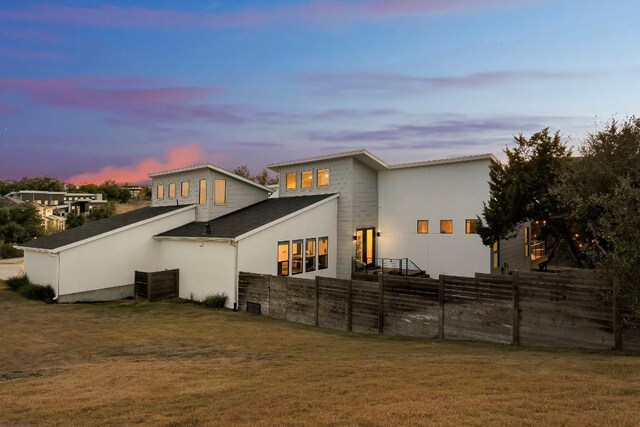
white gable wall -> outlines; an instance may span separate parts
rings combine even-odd
[[[482,213],[483,203],[489,199],[489,171],[490,159],[440,165],[388,170],[379,172],[379,229],[381,236],[378,240],[379,256],[387,258],[408,258],[433,277],[442,274],[449,274],[471,276],[476,272],[490,273],[490,248],[483,245],[479,236],[475,234],[465,234],[465,219],[474,219]],[[440,219],[453,219],[453,234],[440,234]],[[417,234],[417,223],[419,219],[429,220],[429,234]]]
[[[30,280],[34,283],[44,285],[51,285],[57,292],[57,270],[58,266],[57,257],[52,256],[48,253],[44,252],[24,251],[24,269]]]

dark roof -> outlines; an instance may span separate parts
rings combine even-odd
[[[161,237],[200,237],[223,238],[234,238],[307,207],[334,195],[332,194],[306,196],[273,198],[252,205],[209,221],[211,232],[210,236],[204,234],[207,222],[194,222],[160,234]]]
[[[89,222],[84,225],[66,230],[59,233],[33,240],[19,246],[28,248],[52,250],[58,248],[87,239],[155,217],[186,207],[186,205],[176,206],[152,207],[147,207],[134,210],[129,212],[103,219]]]
[[[26,207],[30,206],[20,200],[4,196],[6,197],[0,197],[0,208]]]

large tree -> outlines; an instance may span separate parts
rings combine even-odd
[[[573,226],[568,222],[564,211],[558,200],[558,196],[550,191],[556,185],[563,170],[571,159],[571,150],[562,141],[559,132],[551,133],[547,127],[527,138],[521,134],[515,136],[515,146],[504,150],[507,162],[493,164],[490,169],[490,198],[483,208],[483,218],[479,221],[478,232],[486,246],[498,240],[513,237],[522,223],[529,221],[545,221],[544,237],[551,238],[555,245],[566,244],[575,262],[582,267],[582,258],[573,236],[575,231]]]
[[[241,164],[232,171],[235,174],[251,180],[256,182],[262,185],[270,185],[278,183],[278,177],[271,177],[266,169],[264,169],[260,172],[256,174],[252,174],[249,169],[247,164]]]

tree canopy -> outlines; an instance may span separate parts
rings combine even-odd
[[[235,174],[251,180],[258,183],[262,185],[270,185],[278,183],[278,177],[274,177],[270,176],[268,171],[265,169],[256,174],[252,174],[247,164],[241,164],[232,171]]]

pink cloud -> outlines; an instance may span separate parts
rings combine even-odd
[[[12,49],[0,46],[0,56],[15,58],[26,59],[54,60],[64,60],[69,58],[65,55],[58,52],[43,51],[25,50],[20,50]]]
[[[76,185],[88,183],[101,183],[107,180],[113,180],[119,183],[139,183],[147,181],[149,173],[178,168],[187,166],[201,162],[204,156],[204,152],[199,144],[189,144],[171,148],[166,151],[163,157],[152,157],[146,158],[130,166],[108,166],[100,168],[98,171],[84,173],[72,176],[67,181]]]

